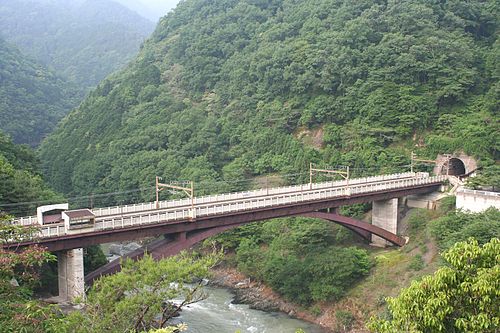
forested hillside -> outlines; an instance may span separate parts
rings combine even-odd
[[[177,0],[145,0],[147,1],[139,0],[115,0],[118,2],[138,13],[142,16],[147,18],[154,22],[158,22],[159,18],[165,15],[173,8],[174,8],[179,1]]]
[[[136,55],[140,45],[149,35],[152,31],[154,26],[151,22],[117,3],[109,0],[81,0],[77,1],[55,0],[5,0],[0,2],[0,34],[9,41],[17,45],[24,52],[43,64],[52,68],[67,78],[75,82],[85,90],[96,85],[106,76],[122,67]]]
[[[462,150],[481,159],[483,164],[490,164],[498,158],[499,132],[498,103],[500,91],[499,77],[498,2],[494,1],[367,1],[318,0],[310,1],[281,0],[266,1],[244,0],[189,0],[180,3],[176,10],[163,18],[135,61],[124,70],[101,83],[79,107],[66,118],[40,149],[48,181],[59,191],[79,194],[133,188],[152,183],[155,174],[167,179],[218,180],[236,180],[267,173],[294,173],[306,170],[310,161],[336,165],[350,165],[354,173],[401,170],[395,166],[408,164],[410,150],[415,149],[423,156]]]
[[[43,202],[43,200],[52,200],[56,202],[63,199],[49,188],[41,178],[39,168],[39,161],[36,159],[34,151],[27,146],[14,144],[11,139],[0,131],[0,214],[5,213],[21,216],[30,214],[31,215],[38,205],[34,204],[20,204],[23,203],[36,201]]]
[[[0,129],[11,135],[15,143],[25,143],[33,146],[38,144],[45,135],[54,129],[58,121],[76,105],[81,97],[78,95],[76,86],[67,82],[60,77],[25,56],[16,48],[0,38]]]

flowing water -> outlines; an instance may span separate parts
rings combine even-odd
[[[244,333],[248,332],[253,333],[294,333],[298,328],[302,329],[307,333],[322,333],[326,332],[318,326],[300,320],[294,319],[282,313],[272,313],[251,309],[248,305],[238,304],[230,304],[234,296],[228,290],[220,288],[210,287],[204,287],[209,294],[208,298],[200,302],[190,305],[182,310],[180,317],[175,319],[174,323],[185,322],[188,326],[187,332],[192,333],[234,333],[239,332]]]

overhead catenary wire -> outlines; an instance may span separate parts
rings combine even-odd
[[[308,170],[303,172],[284,174],[275,173],[264,175],[259,175],[242,179],[230,180],[223,180],[219,179],[199,181],[195,183],[198,191],[203,190],[202,192],[209,192],[217,186],[225,185],[232,185],[248,183],[254,183],[257,178],[269,179],[276,178],[286,179],[289,180],[296,179],[309,174]],[[73,203],[87,203],[88,200],[93,199],[104,199],[124,195],[137,194],[141,192],[151,191],[152,196],[156,186],[149,186],[136,189],[99,193],[94,193],[78,196],[65,198],[66,201]],[[10,203],[0,203],[0,209],[3,208],[13,211],[13,210],[24,211],[18,207],[53,203],[61,200],[51,199],[46,200],[41,200]],[[350,169],[354,174],[357,171],[380,170],[382,167],[350,167]],[[405,168],[410,167],[410,164],[405,164],[403,165],[391,165],[385,168]],[[184,182],[183,180],[173,180],[169,182],[175,183]],[[335,167],[329,166],[331,168],[335,168],[346,167],[344,166],[339,166]],[[139,197],[133,198],[137,200],[142,199]],[[128,200],[124,197],[121,202]]]
[[[148,190],[154,190],[154,186],[150,186],[152,187],[148,187],[123,191],[108,192],[104,193],[99,193],[91,194],[83,196],[65,198],[68,201],[87,200],[91,198],[98,198],[109,197],[122,194],[135,193]],[[46,200],[33,201],[25,202],[10,203],[4,204],[0,204],[0,207],[13,207],[21,205],[28,205],[53,202],[57,199],[48,199]]]
[[[136,189],[101,193],[96,193],[85,195],[73,197],[69,197],[64,200],[76,202],[79,201],[100,198],[106,198],[124,194],[136,193],[144,191],[155,190],[155,186],[153,186]],[[203,181],[195,183],[199,186],[206,184],[206,185],[223,184],[234,184],[255,181],[255,177],[238,180],[231,181],[225,180]],[[26,201],[27,202],[8,203],[0,204],[0,207],[14,207],[31,205],[49,203],[53,202],[57,199],[46,199],[48,200]],[[276,174],[266,175],[270,178],[273,177],[287,177],[301,175],[306,173],[304,172],[300,173],[288,174]],[[182,180],[176,180],[174,181],[168,181],[171,182],[176,182],[174,183],[185,182]]]

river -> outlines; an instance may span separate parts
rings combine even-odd
[[[205,287],[209,295],[207,299],[185,307],[181,313],[180,317],[175,318],[174,323],[184,322],[189,326],[186,332],[193,333],[234,333],[239,332],[244,333],[248,332],[253,333],[294,333],[297,329],[301,328],[307,333],[324,333],[325,331],[318,326],[313,324],[292,318],[282,313],[271,313],[250,309],[248,305],[238,304],[232,304],[233,295],[228,290],[214,287]]]

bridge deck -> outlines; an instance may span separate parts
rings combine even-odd
[[[194,203],[199,204],[221,202],[232,200],[253,198],[266,196],[276,194],[285,194],[306,191],[311,189],[315,190],[328,188],[345,186],[347,182],[343,181],[324,182],[309,184],[304,184],[246,191],[212,195],[194,198]],[[157,210],[155,201],[137,204],[95,208],[92,210],[96,217],[104,217],[109,215],[113,215],[151,211]],[[386,175],[380,175],[369,177],[350,179],[350,185],[365,183],[371,183],[389,180],[413,178],[420,178],[421,174],[407,172],[409,173],[402,173]],[[159,209],[165,209],[187,207],[191,207],[191,199],[180,199],[176,200],[159,201]],[[22,225],[29,225],[40,224],[36,216],[20,217],[13,220],[11,224]]]
[[[135,211],[116,212],[117,207],[102,208],[98,210],[102,215],[97,215],[94,227],[74,230],[67,230],[63,224],[41,226],[39,239],[26,242],[26,246],[36,242],[48,244],[60,240],[87,237],[94,237],[98,234],[106,234],[110,238],[110,234],[132,229],[137,230],[142,228],[149,229],[158,225],[188,223],[192,225],[184,229],[196,229],[197,221],[200,228],[206,227],[198,223],[203,220],[236,215],[256,213],[265,210],[272,210],[289,206],[302,206],[317,202],[330,202],[351,197],[362,198],[366,202],[377,193],[421,188],[438,185],[446,180],[446,176],[427,177],[423,175],[406,173],[358,179],[351,179],[347,187],[345,181],[314,184],[307,184],[291,187],[274,188],[248,192],[242,192],[197,198],[192,206],[186,200],[162,202],[168,208],[150,209],[150,203],[134,206]],[[91,243],[99,243],[106,242],[104,238]],[[77,246],[73,245],[55,246],[69,248]],[[171,207],[172,202],[177,202],[177,206]],[[112,213],[105,216],[102,212]],[[312,205],[310,209],[318,209]]]

